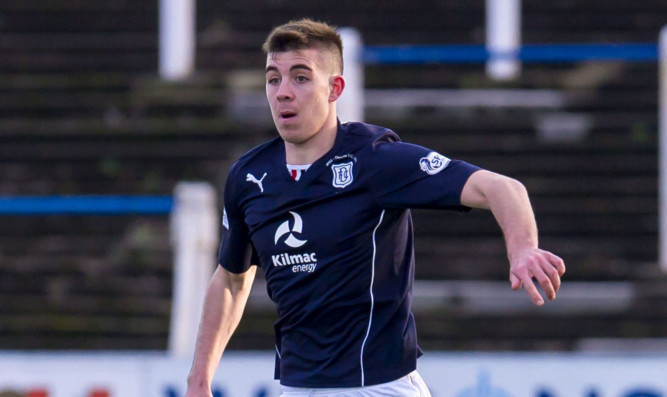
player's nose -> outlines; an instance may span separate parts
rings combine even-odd
[[[277,99],[281,101],[291,100],[293,97],[293,93],[289,84],[285,82],[281,82],[279,85],[275,94]]]

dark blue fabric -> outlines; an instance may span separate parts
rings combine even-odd
[[[355,387],[392,381],[414,370],[420,351],[417,343],[414,319],[410,310],[414,275],[414,258],[412,220],[409,208],[437,208],[462,211],[468,210],[460,204],[460,193],[469,176],[479,168],[461,161],[449,160],[426,148],[401,142],[396,134],[388,129],[361,123],[340,124],[334,147],[309,168],[298,182],[293,180],[286,168],[284,146],[278,137],[246,153],[232,167],[225,188],[225,211],[229,230],[224,231],[219,258],[220,265],[234,273],[244,272],[250,266],[248,245],[250,245],[266,276],[268,293],[277,306],[279,318],[275,325],[277,358],[276,375],[283,385],[301,387]]]

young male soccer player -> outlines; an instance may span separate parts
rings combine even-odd
[[[225,186],[223,222],[224,230],[217,268],[208,287],[192,368],[188,380],[187,397],[211,397],[210,383],[227,342],[240,320],[258,264],[264,269],[269,297],[276,303],[279,319],[275,325],[276,347],[276,378],[280,379],[283,396],[430,396],[416,370],[416,359],[422,354],[417,344],[414,319],[410,309],[414,266],[413,238],[410,208],[434,208],[464,211],[470,208],[490,209],[504,233],[510,265],[511,289],[523,287],[537,306],[544,303],[532,279],[536,279],[549,299],[555,299],[565,267],[560,257],[538,248],[536,223],[524,186],[515,180],[442,155],[420,146],[404,143],[389,129],[361,123],[338,123],[335,104],[345,88],[341,39],[331,26],[303,19],[273,29],[266,41],[266,94],[279,136],[249,151],[232,166]]]

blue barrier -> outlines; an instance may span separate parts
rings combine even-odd
[[[517,54],[511,53],[490,53],[484,45],[410,45],[388,46],[364,46],[362,61],[366,64],[416,64],[439,63],[481,63],[493,59],[512,59],[516,56],[520,60],[524,62],[543,63],[591,61],[615,61],[654,62],[658,60],[658,46],[654,43],[626,43],[622,44],[559,44],[523,45]]]
[[[170,213],[174,204],[173,196],[41,196],[23,196],[21,197],[0,197],[0,215],[127,215],[136,214],[153,215]]]

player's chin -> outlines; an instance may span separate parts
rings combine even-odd
[[[284,131],[293,131],[298,128],[298,124],[292,119],[286,119],[279,116],[278,117],[274,117],[274,122],[279,132]]]
[[[295,145],[302,144],[309,139],[297,128],[280,128],[279,126],[278,130],[279,134],[284,141]]]

